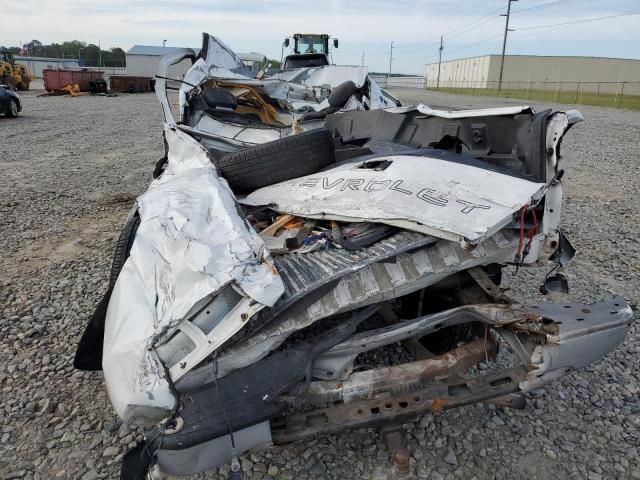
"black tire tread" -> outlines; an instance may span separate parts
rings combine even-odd
[[[9,105],[6,111],[6,116],[10,118],[15,118],[19,115],[18,110],[19,109],[17,100],[13,99],[15,98],[10,98],[9,101]],[[16,107],[16,113],[14,116],[11,112],[11,105],[15,105]]]
[[[117,241],[111,268],[109,284],[109,288],[112,289],[123,266],[130,253],[131,248],[135,237],[135,235],[140,223],[140,218],[137,212],[134,216],[126,222]]]
[[[227,155],[215,162],[222,176],[226,179],[233,191],[241,193],[313,173],[326,166],[335,163],[335,156],[333,138],[329,129],[319,129],[290,136]]]

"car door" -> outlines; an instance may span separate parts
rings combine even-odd
[[[9,99],[9,95],[7,92],[6,87],[2,86],[0,86],[0,114],[2,114],[6,113],[8,106]]]

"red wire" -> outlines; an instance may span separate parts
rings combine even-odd
[[[532,210],[532,214],[534,223],[533,232],[531,235],[531,237],[535,236],[538,232],[538,227],[539,225],[537,220],[537,216],[535,210],[536,209]]]

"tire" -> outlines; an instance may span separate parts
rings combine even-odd
[[[246,193],[259,188],[313,173],[335,162],[335,157],[333,137],[328,129],[318,129],[284,138],[240,151],[229,154],[214,162],[221,175],[227,180],[232,190],[237,193]]]
[[[10,99],[9,100],[9,104],[6,112],[6,116],[10,118],[16,118],[18,115],[18,104],[16,100],[12,98]]]
[[[115,284],[120,272],[123,268],[124,264],[130,253],[133,242],[138,228],[140,224],[140,218],[137,212],[127,221],[123,228],[117,241],[111,268],[109,284],[109,288],[112,289]]]
[[[129,255],[140,221],[137,211],[132,217],[128,219],[123,228],[117,242],[112,264],[108,289],[96,307],[85,329],[77,347],[73,364],[76,369],[87,371],[97,371],[102,369],[102,361],[105,321],[110,298],[117,278],[123,267],[125,262]]]
[[[327,100],[330,106],[337,108],[342,108],[347,102],[351,96],[355,94],[358,90],[354,82],[350,80],[348,80],[335,87],[330,93]]]

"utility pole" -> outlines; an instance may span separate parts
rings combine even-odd
[[[99,39],[99,67],[103,66],[102,65],[101,48],[101,42]]]
[[[440,78],[441,66],[441,59],[443,47],[443,37],[442,35],[440,39],[439,54],[438,71],[436,88],[438,89],[439,87]]]
[[[393,46],[393,41],[391,41],[390,47],[390,51],[389,68],[389,72],[388,77],[392,76],[391,75],[392,67],[392,62],[393,56],[392,58]]]
[[[498,91],[501,91],[503,74],[506,45],[508,32],[513,30],[509,30],[510,9],[511,3],[519,0],[508,0],[508,5],[507,14],[502,16],[506,16],[505,28],[503,40],[503,45],[501,59],[500,69],[499,76]]]
[[[363,49],[362,53],[361,62],[361,66],[364,66],[365,53]]]

